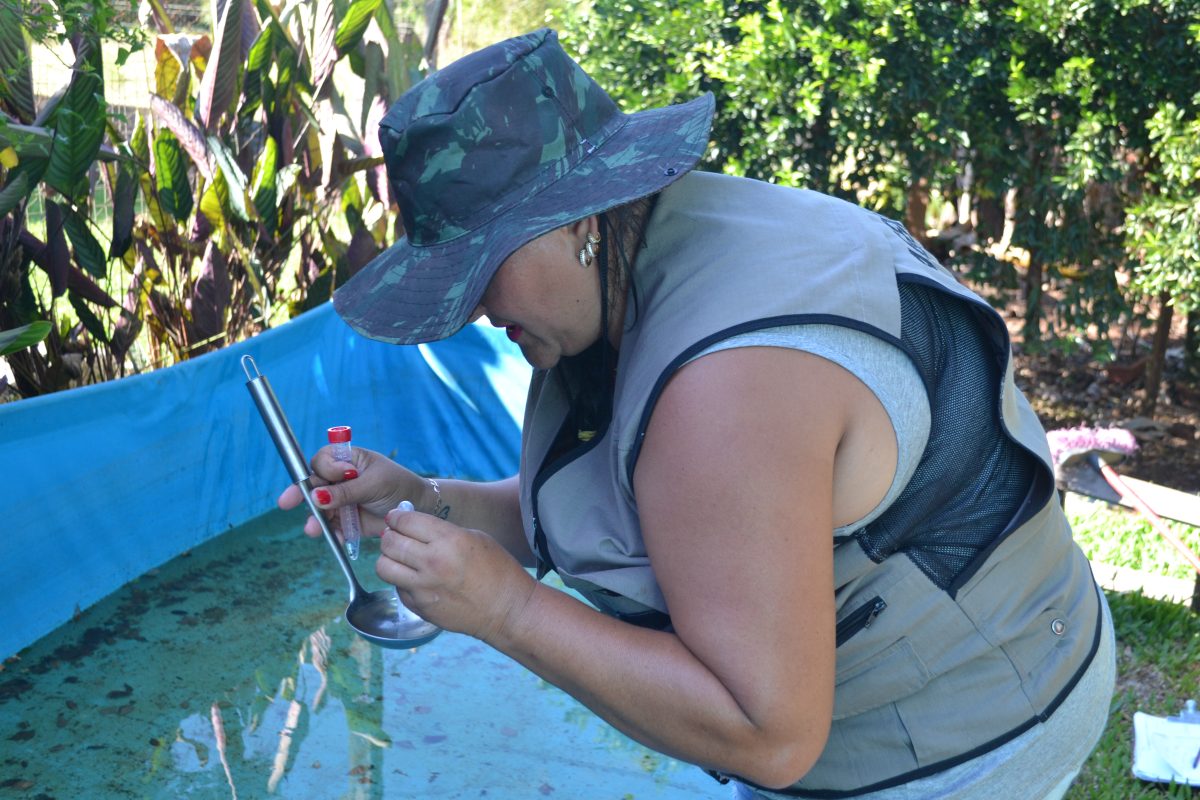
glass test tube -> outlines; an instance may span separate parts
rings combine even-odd
[[[344,506],[339,509],[342,535],[348,557],[353,560],[358,558],[361,536],[361,523],[359,510],[357,506]],[[339,461],[353,463],[351,439],[351,428],[347,426],[336,426],[328,428],[327,432],[334,458]]]

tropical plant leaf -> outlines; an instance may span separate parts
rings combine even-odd
[[[73,292],[68,292],[68,299],[78,318],[88,332],[99,342],[108,343],[108,336],[103,323],[90,308],[84,300]]]
[[[177,93],[182,91],[186,97],[190,80],[190,71],[188,67],[191,49],[191,43],[185,35],[173,34],[158,36],[155,43],[155,94],[177,100]]]
[[[249,222],[251,218],[246,198],[247,188],[247,182],[244,174],[238,166],[232,153],[224,143],[211,135],[208,139],[210,150],[225,179],[228,186],[228,198],[230,210],[241,220]]]
[[[242,34],[241,53],[246,55],[257,39],[262,30],[263,26],[254,8],[253,2],[243,2],[241,16],[241,28]]]
[[[96,278],[103,279],[107,273],[107,260],[103,249],[90,230],[86,219],[73,209],[63,208],[63,222],[65,231],[73,248],[76,263]]]
[[[278,48],[276,52],[274,82],[279,91],[280,97],[285,97],[297,88],[294,84],[302,82],[296,80],[299,57],[298,51],[294,48],[288,46]]]
[[[278,218],[277,184],[278,166],[278,147],[274,137],[267,136],[259,159],[255,166],[252,178],[251,196],[258,215],[270,233],[274,234],[277,228]]]
[[[313,50],[311,60],[312,83],[316,97],[325,97],[328,92],[326,84],[332,76],[339,52],[335,42],[339,27],[336,23],[335,16],[334,0],[315,0],[313,12]]]
[[[7,215],[30,195],[32,186],[28,174],[18,174],[8,181],[0,191],[0,218]]]
[[[123,359],[140,332],[143,324],[135,306],[134,311],[127,308],[122,308],[118,319],[114,327],[113,335],[110,339],[110,347],[116,356]],[[140,297],[131,290],[130,294],[135,298]]]
[[[226,313],[231,297],[231,284],[227,260],[214,241],[210,240],[204,254],[200,274],[194,285],[188,304],[191,314],[191,325],[189,339],[192,343],[204,341],[224,331]]]
[[[132,233],[135,214],[135,206],[138,188],[138,168],[129,158],[117,162],[115,187],[112,198],[112,233],[109,251],[110,258],[119,257],[128,251],[132,241]]]
[[[144,165],[148,164],[150,160],[147,124],[143,115],[138,112],[135,122],[134,129],[127,142],[128,148],[135,160]]]
[[[86,192],[88,172],[99,151],[106,130],[107,110],[104,100],[102,70],[99,42],[92,37],[80,43],[72,77],[67,89],[49,121],[49,126],[55,130],[55,142],[50,154],[49,164],[43,179],[47,184],[73,200],[81,200]]]
[[[273,41],[275,24],[271,23],[263,27],[258,36],[248,51],[246,67],[247,71],[259,71],[268,65],[273,52]]]
[[[68,268],[67,283],[68,292],[90,301],[102,307],[109,308],[114,307],[118,304],[85,273],[72,263]]]
[[[207,180],[211,180],[213,175],[212,159],[204,133],[188,119],[178,107],[163,97],[153,94],[150,99],[150,106],[154,117],[174,134],[179,143],[188,154],[202,176]]]
[[[204,130],[210,133],[215,130],[219,121],[236,99],[242,52],[242,21],[244,0],[227,0],[218,22],[213,49],[200,84],[196,108],[196,116]]]
[[[384,163],[382,162],[383,152],[378,140],[377,130],[380,122],[388,109],[382,97],[377,95],[372,98],[364,130],[368,132],[364,137],[363,145],[366,158],[380,159],[379,163],[367,168],[367,181],[374,198],[388,207],[391,202],[390,189]]]
[[[154,141],[155,165],[155,187],[162,209],[177,221],[185,221],[190,214],[193,206],[191,186],[188,180],[188,171],[183,151],[173,133],[168,130],[160,130]]]
[[[48,160],[55,146],[55,136],[54,131],[43,126],[18,124],[9,122],[0,116],[0,146],[13,149],[21,163],[35,159]]]
[[[52,329],[52,325],[49,321],[40,320],[16,328],[0,331],[0,356],[10,354],[26,348],[43,341],[49,334]]]
[[[139,0],[139,18],[153,21],[156,30],[163,34],[174,34],[174,28],[166,11],[159,0]]]
[[[425,53],[419,38],[412,30],[405,30],[388,40],[387,59],[389,89],[388,100],[395,100],[423,78]]]
[[[66,291],[70,261],[70,254],[64,231],[63,212],[59,202],[47,199],[44,203],[47,231],[44,255],[44,266],[50,279],[53,298],[60,296]]]
[[[339,54],[344,54],[357,45],[370,22],[380,5],[381,0],[353,0],[338,26],[334,42]]]
[[[225,226],[226,215],[224,210],[229,207],[229,189],[223,172],[218,170],[214,178],[205,189],[200,199],[199,210],[208,221],[213,230],[222,230]]]
[[[365,65],[363,90],[360,113],[360,118],[356,121],[359,125],[359,130],[364,133],[364,145],[369,138],[377,138],[368,126],[369,117],[373,109],[373,99],[386,94],[388,89],[386,57],[382,45],[375,41],[365,41],[362,49]]]
[[[5,107],[21,122],[30,124],[36,117],[29,43],[19,4],[15,6],[4,2],[0,7],[0,97]]]

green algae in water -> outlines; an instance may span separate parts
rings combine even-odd
[[[533,796],[670,798],[725,797],[727,792],[693,768],[651,753],[622,736],[515,663],[471,638],[447,633],[416,651],[376,649],[352,632],[342,619],[349,591],[325,543],[302,536],[297,514],[275,513],[232,530],[132,582],[20,653],[0,674],[0,798],[280,798],[525,797]],[[372,571],[378,544],[369,539],[355,568],[364,587],[382,586]]]

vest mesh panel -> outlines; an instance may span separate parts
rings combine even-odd
[[[986,554],[1000,540],[1021,507],[1037,471],[1032,456],[1002,433],[996,394],[1003,376],[975,313],[964,303],[950,300],[936,290],[905,281],[900,286],[903,342],[928,388],[931,407],[931,427],[928,445],[907,487],[882,516],[853,534],[868,556],[878,562],[897,552],[904,552],[938,588],[946,590],[969,575]]]

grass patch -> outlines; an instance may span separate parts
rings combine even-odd
[[[1197,800],[1200,789],[1140,781],[1132,775],[1133,716],[1136,711],[1162,716],[1178,713],[1188,697],[1200,699],[1200,616],[1181,604],[1147,598],[1140,593],[1106,591],[1114,622],[1117,644],[1117,683],[1108,724],[1101,739],[1065,798],[1069,800],[1159,800],[1165,798]],[[1190,578],[1196,573],[1141,515],[1071,495],[1067,510],[1082,550],[1094,560],[1169,577]],[[1200,530],[1172,522],[1171,527],[1194,549],[1200,549]]]
[[[1175,578],[1191,578],[1197,573],[1180,554],[1157,532],[1146,518],[1139,513],[1075,495],[1068,495],[1066,511],[1071,522],[1076,540],[1090,559],[1107,564],[1135,569],[1152,574]],[[1200,529],[1176,522],[1166,521],[1167,527],[1195,552],[1200,552]]]

